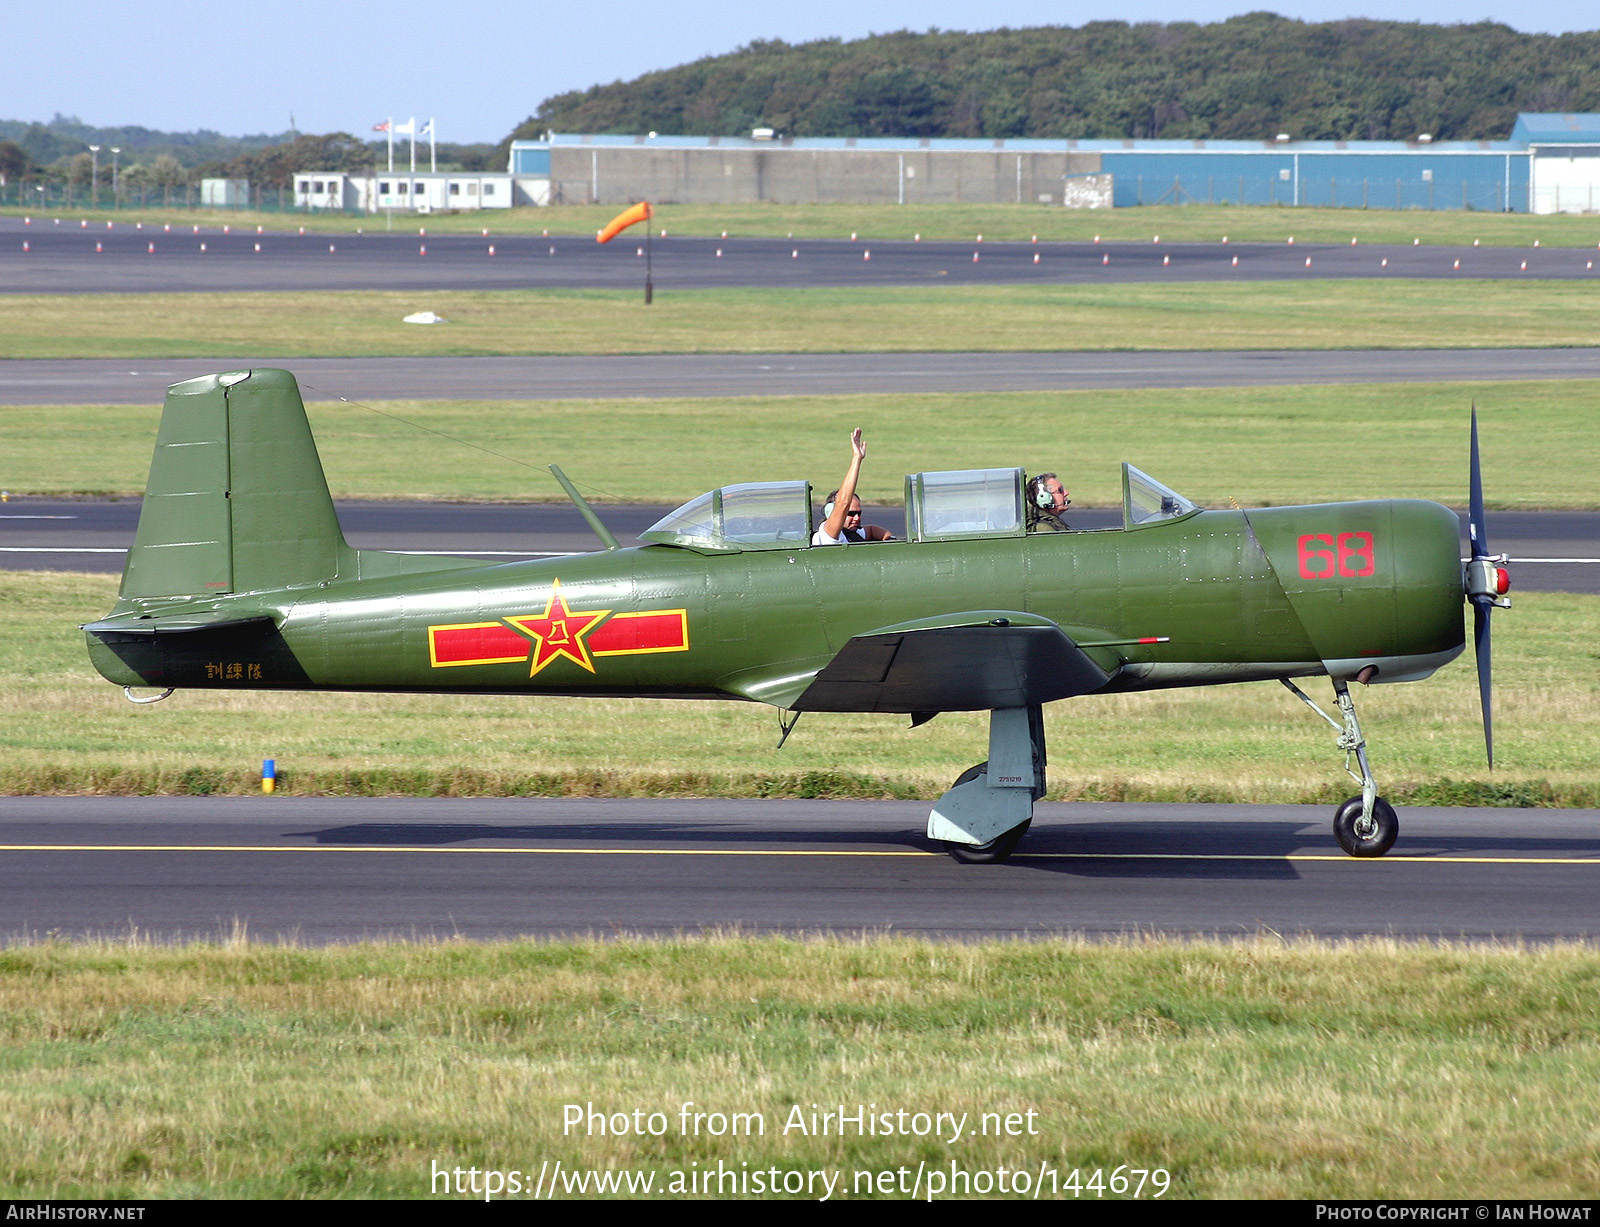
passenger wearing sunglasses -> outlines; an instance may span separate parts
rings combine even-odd
[[[812,537],[812,545],[831,545],[891,540],[893,535],[881,526],[862,525],[862,505],[855,491],[866,450],[859,426],[851,434],[852,458],[839,488],[828,495],[823,511],[824,519]]]

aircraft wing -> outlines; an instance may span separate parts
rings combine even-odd
[[[1023,707],[1096,691],[1106,684],[1110,676],[1054,622],[1036,615],[1007,611],[969,611],[880,628],[852,638],[816,675],[791,706],[798,711],[930,712]]]

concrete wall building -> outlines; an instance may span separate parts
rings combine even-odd
[[[1522,212],[1600,212],[1600,115],[1548,115],[1524,113],[1507,141],[1443,142],[1422,134],[1410,141],[1295,141],[1286,136],[1267,141],[822,138],[561,134],[511,144],[509,172],[518,183],[542,181],[544,202],[626,204],[640,199],[685,203],[1049,203],[1086,207],[1173,203],[1214,203]]]

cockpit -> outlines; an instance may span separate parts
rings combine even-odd
[[[706,553],[809,548],[813,529],[812,488],[808,481],[733,484],[702,494],[668,514],[639,536],[646,543],[679,546]],[[1022,468],[990,468],[908,474],[905,484],[907,541],[918,542],[1020,537],[1027,535],[1022,496],[1026,477]],[[1122,532],[1187,518],[1201,508],[1130,464],[1122,464],[1123,523]]]

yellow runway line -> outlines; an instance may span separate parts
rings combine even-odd
[[[55,845],[0,845],[0,852],[240,852],[263,853],[411,853],[542,856],[654,856],[896,858],[945,856],[941,850],[870,851],[866,850],[699,849],[597,848],[532,848],[344,845]],[[1585,865],[1600,866],[1600,851],[1594,857],[1535,857],[1389,856],[1382,858],[1355,858],[1340,854],[1286,854],[1082,853],[1016,853],[1010,860],[1074,860],[1304,862],[1380,864]]]

